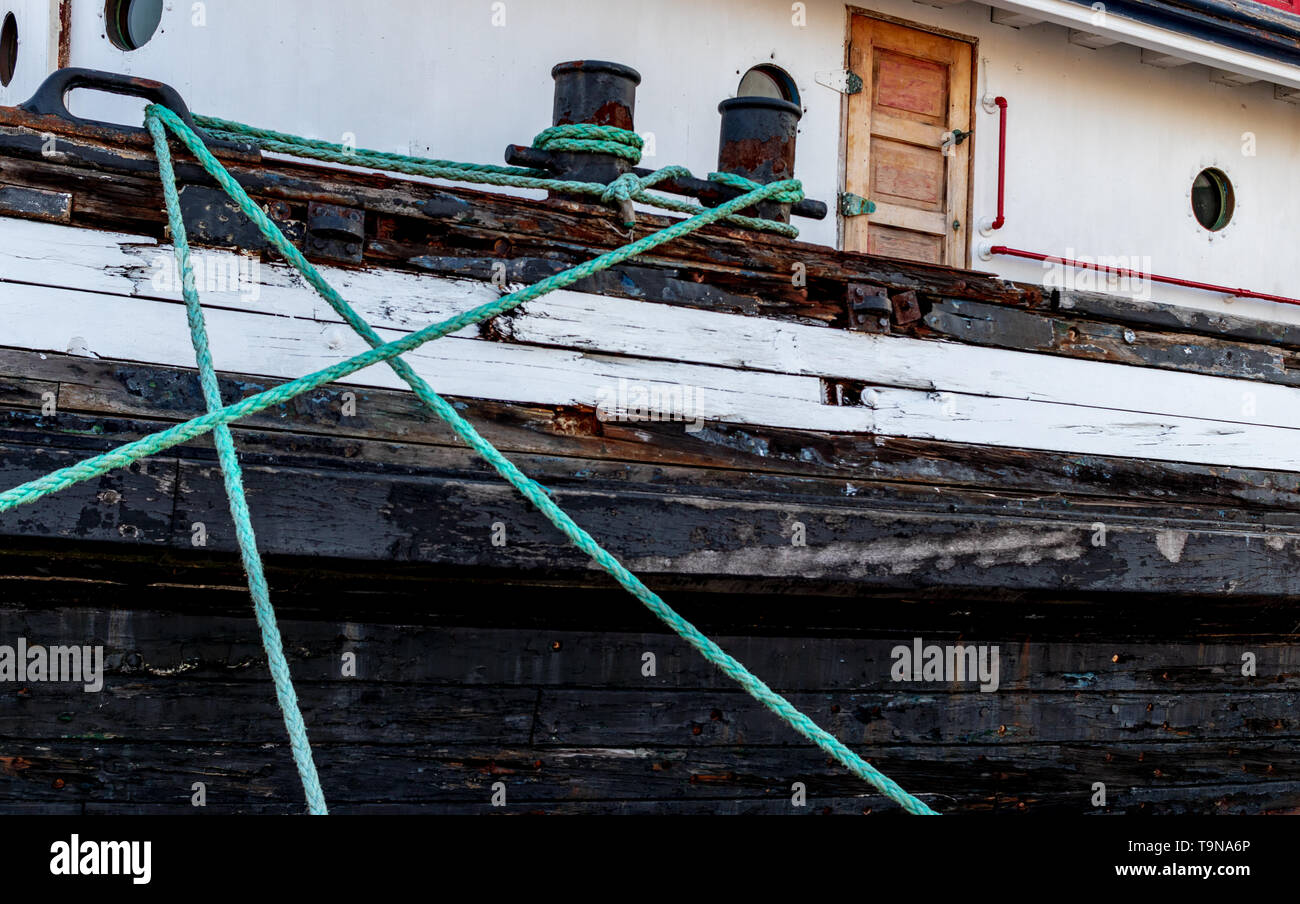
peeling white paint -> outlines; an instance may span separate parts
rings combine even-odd
[[[955,567],[959,560],[971,561],[982,570],[1007,565],[1031,565],[1044,561],[1075,561],[1086,552],[1081,532],[1074,530],[1019,528],[996,530],[977,530],[942,539],[886,539],[868,543],[835,541],[831,546],[817,546],[816,530],[809,528],[809,547],[758,546],[731,551],[702,550],[675,557],[642,557],[629,563],[632,570],[656,570],[692,574],[741,574],[813,578],[834,576],[859,578],[875,574],[885,567],[891,575],[907,575],[926,568],[945,570]]]
[[[1158,532],[1155,536],[1155,541],[1157,548],[1166,559],[1173,563],[1180,563],[1189,533],[1183,530],[1166,530]]]

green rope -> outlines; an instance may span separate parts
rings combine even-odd
[[[783,192],[797,191],[800,185],[792,180],[766,185],[519,291],[386,344],[327,283],[176,115],[162,107],[151,106],[146,115],[162,122],[183,142],[276,248],[372,346],[371,350],[332,366],[60,470],[0,494],[0,513],[177,445],[383,361],[387,363],[411,385],[417,396],[545,515],[568,538],[683,639],[808,740],[912,814],[937,815],[924,802],[912,796],[799,711],[667,605],[557,506],[543,487],[523,474],[397,357],[425,343],[499,315],[537,297],[572,284]]]
[[[330,161],[340,156],[377,163],[376,168],[388,168],[414,175],[424,175],[422,168],[453,168],[459,170],[489,174],[495,173],[524,176],[539,176],[544,174],[540,170],[422,158],[394,153],[346,146],[248,125],[211,116],[193,116],[195,122],[215,138],[241,143],[251,139],[258,143],[267,142],[293,146],[300,149],[308,148],[330,153]],[[409,171],[399,167],[411,167]]]
[[[290,741],[292,753],[312,815],[327,815],[328,811],[290,673],[257,544],[243,483],[242,472],[229,426],[223,424],[214,428],[213,435],[224,478],[231,513],[269,668]],[[203,313],[195,282],[190,250],[165,128],[157,117],[147,116],[146,125],[154,140],[167,212],[173,236],[175,253],[182,278],[183,294],[205,402],[209,413],[224,408],[212,357]]]
[[[634,132],[616,127],[591,124],[570,124],[548,128],[534,138],[533,147],[543,150],[607,154],[627,160],[634,165],[640,162],[644,143],[642,138]]]
[[[713,172],[708,175],[709,180],[747,192],[754,191],[763,184],[742,176],[728,173]],[[797,203],[805,198],[802,191],[788,191],[778,193],[770,197],[770,200],[782,203]]]
[[[606,201],[629,200],[695,217],[708,209],[697,204],[645,190],[668,178],[690,177],[689,169],[672,165],[643,177],[628,172],[609,185],[550,178],[541,170],[429,159],[352,147],[197,114],[192,118],[214,138],[237,143],[251,143],[267,152],[445,180],[593,196]],[[614,143],[625,151],[635,147],[638,159],[641,139],[636,133],[607,126],[560,126],[544,131],[534,140],[553,150],[558,142],[614,141],[619,134],[623,135]],[[721,219],[735,226],[795,238],[799,236],[798,228],[785,223],[734,213]],[[714,173],[709,179],[748,191],[758,184],[737,175]],[[783,203],[796,203],[804,198],[800,185],[796,184],[772,199]],[[594,145],[586,144],[569,149],[592,150]],[[594,138],[568,137],[582,134],[606,137]]]

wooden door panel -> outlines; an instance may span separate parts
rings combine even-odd
[[[873,186],[872,199],[876,201],[897,200],[909,206],[918,206],[930,210],[944,210],[946,165],[942,153],[935,150],[875,135],[872,142],[871,177]]]
[[[850,250],[959,266],[967,264],[966,220],[970,140],[944,151],[944,137],[954,130],[969,131],[971,123],[970,83],[973,49],[969,43],[909,27],[853,15],[850,67],[864,78],[864,91],[850,97],[847,142],[846,190],[869,198],[878,206],[873,215],[845,219],[845,247]]]
[[[937,124],[947,119],[948,77],[947,67],[936,62],[879,50],[874,61],[876,90],[873,106],[911,114],[917,118]]]
[[[894,139],[924,147],[940,147],[946,130],[940,126],[926,124],[906,119],[900,119],[880,114],[873,120],[871,130],[874,136]]]
[[[879,226],[868,231],[869,243],[865,250],[870,254],[936,264],[943,263],[944,244],[941,236],[883,226]]]
[[[946,211],[927,211],[907,206],[878,201],[877,212],[881,219],[891,225],[920,232],[932,233],[940,236],[944,235],[946,224]]]

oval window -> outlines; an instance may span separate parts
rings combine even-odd
[[[1232,216],[1235,204],[1233,188],[1227,176],[1219,169],[1209,168],[1200,172],[1196,177],[1192,186],[1191,199],[1193,212],[1199,224],[1209,231],[1218,231],[1227,226]]]
[[[108,38],[118,48],[127,51],[132,51],[144,46],[153,36],[159,27],[163,10],[163,0],[108,0],[105,13],[105,18]]]
[[[12,82],[16,68],[18,49],[18,32],[16,19],[13,13],[9,12],[4,19],[3,24],[0,28],[0,86],[7,87]]]
[[[743,77],[737,92],[737,97],[769,97],[799,104],[799,93],[792,77],[778,66],[762,65],[750,69]]]

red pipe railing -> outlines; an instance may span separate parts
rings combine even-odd
[[[1161,283],[1208,291],[1244,298],[1258,299],[1285,304],[1300,305],[1300,299],[1257,292],[1250,290],[1199,282],[1172,277],[1144,273],[1125,268],[1113,267],[997,245],[990,248],[992,254],[1009,256],[1117,274],[1121,276],[1134,277]]]
[[[1113,267],[997,245],[989,249],[992,254],[1008,256],[1038,261],[1056,263],[1077,268],[1105,272],[1128,277],[1134,277],[1159,283],[1219,293],[1236,297],[1256,299],[1291,305],[1300,305],[1300,299],[1257,292],[1249,290],[1141,272],[1124,268]],[[1000,230],[1005,223],[1006,128],[1008,102],[1005,97],[997,96],[994,101],[1000,111],[997,216],[991,223],[991,229]]]
[[[1006,165],[1006,152],[1007,142],[1006,135],[1008,100],[1004,97],[998,96],[994,100],[1000,111],[999,142],[998,180],[997,201],[997,216],[990,226],[994,230],[1000,230],[1005,223],[1005,187]]]

